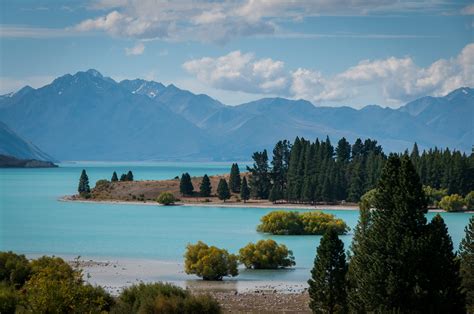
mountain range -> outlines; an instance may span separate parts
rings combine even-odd
[[[460,88],[442,97],[424,97],[411,102],[397,109],[383,108],[376,105],[370,105],[358,110],[350,107],[328,107],[316,106],[306,100],[292,100],[281,98],[266,98],[236,106],[227,106],[203,93],[198,95],[171,85],[166,86],[157,82],[138,79],[117,82],[93,69],[87,71],[61,76],[46,86],[36,89],[26,86],[17,92],[0,96],[0,120],[11,128],[18,136],[34,143],[56,159],[63,160],[248,160],[253,151],[271,148],[280,139],[292,140],[297,136],[313,139],[329,137],[334,141],[344,136],[350,141],[368,137],[378,140],[386,151],[403,151],[417,142],[420,148],[445,147],[470,152],[474,136],[474,89],[467,87]]]

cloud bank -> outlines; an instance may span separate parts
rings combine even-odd
[[[268,58],[259,59],[252,53],[243,53],[239,51],[234,51],[226,55],[215,58],[206,57],[187,61],[181,66],[189,73],[193,75],[201,82],[218,89],[258,94],[269,94],[287,97],[307,99],[316,103],[339,102],[344,101],[356,96],[367,88],[382,91],[384,99],[387,103],[396,105],[417,97],[428,95],[438,96],[443,95],[456,88],[463,86],[474,86],[474,42],[465,46],[457,56],[449,59],[440,59],[425,67],[418,66],[410,56],[401,58],[393,57],[377,60],[364,60],[340,73],[330,76],[326,76],[322,73],[313,69],[299,68],[291,70],[285,68],[285,62]]]

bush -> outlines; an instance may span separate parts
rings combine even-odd
[[[173,194],[169,192],[162,192],[157,199],[157,202],[163,205],[170,205],[175,203],[176,201],[176,200]]]
[[[465,205],[464,200],[461,195],[455,194],[453,194],[448,196],[444,196],[439,203],[440,208],[441,208],[446,211],[451,212],[461,211]]]
[[[474,210],[474,191],[470,191],[466,196],[464,200],[467,208],[467,210]]]
[[[282,244],[278,245],[273,239],[269,239],[267,240],[261,240],[256,243],[257,244],[251,243],[239,250],[239,259],[247,268],[262,269],[274,269],[294,266],[295,263],[292,251],[288,250],[286,246]]]
[[[109,189],[107,188],[110,186],[110,182],[108,180],[102,179],[97,181],[94,189],[99,190]]]
[[[291,234],[292,235],[302,234],[304,230],[303,224],[298,213],[291,211],[273,211],[268,214],[264,216],[260,219],[262,223],[257,227],[257,231],[269,233],[277,235]]]
[[[74,269],[60,258],[50,257],[43,257],[31,262],[32,276],[26,283],[24,287],[25,300],[25,307],[29,312],[38,313],[69,313],[73,312],[80,313],[98,313],[104,311],[108,311],[113,302],[112,297],[101,288],[92,286],[83,282],[81,272]]]
[[[289,211],[273,211],[261,218],[261,224],[257,226],[257,231],[279,235],[300,235],[304,234],[321,235],[330,230],[334,230],[339,234],[343,234],[347,232],[348,228],[344,221],[340,219],[336,219],[334,215],[320,212],[308,212],[300,214],[300,213]]]
[[[439,206],[438,205],[442,198],[448,195],[447,192],[449,191],[446,189],[436,189],[429,186],[423,186],[423,189],[427,199],[429,205],[435,206]]]
[[[198,296],[194,296],[185,290],[170,284],[161,283],[146,284],[143,283],[126,288],[119,296],[117,304],[112,308],[111,313],[119,314],[120,313],[198,313],[220,313],[220,305],[211,297],[206,295]]]
[[[0,252],[0,281],[5,282],[10,285],[17,288],[22,286],[29,277],[31,273],[31,269],[28,261],[24,255],[19,255],[10,251],[8,252]]]
[[[221,280],[225,276],[238,276],[237,261],[237,256],[228,253],[227,250],[221,249],[214,246],[208,246],[200,240],[196,245],[188,244],[186,249],[185,258],[185,272],[188,274],[195,274],[205,280]]]
[[[15,313],[16,307],[18,303],[18,296],[16,291],[12,286],[7,284],[6,282],[0,282],[0,313]]]

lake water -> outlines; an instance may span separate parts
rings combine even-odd
[[[185,172],[195,175],[227,173],[231,164],[220,163],[61,163],[60,168],[38,169],[0,169],[0,250],[10,250],[31,255],[42,254],[53,254],[63,256],[83,256],[98,258],[148,259],[181,263],[186,244],[201,241],[236,252],[247,243],[271,237],[278,242],[286,244],[293,252],[296,260],[296,269],[288,271],[243,271],[238,280],[266,280],[304,282],[308,279],[320,236],[273,236],[257,233],[255,229],[261,217],[272,209],[175,206],[171,207],[63,202],[57,200],[62,196],[75,193],[81,170],[86,168],[92,186],[98,179],[110,178],[114,170],[119,175],[132,169],[136,180],[172,178]],[[464,229],[471,215],[467,213],[442,213],[456,248],[464,235]],[[353,229],[357,223],[358,211],[332,211],[331,213],[344,220]],[[190,277],[181,273],[168,274],[168,280],[181,280]],[[341,237],[348,249],[353,232]],[[435,215],[429,212],[428,219]]]

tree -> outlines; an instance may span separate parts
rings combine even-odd
[[[209,177],[205,174],[202,179],[200,186],[200,195],[203,197],[208,197],[211,195],[211,191],[212,189]]]
[[[239,260],[244,264],[246,268],[263,269],[274,269],[294,266],[295,264],[294,258],[291,250],[289,250],[284,244],[279,244],[271,239],[266,240],[261,240],[256,243],[250,243],[239,250]]]
[[[128,181],[133,181],[134,179],[134,177],[132,171],[128,171],[127,176],[126,174],[127,180]]]
[[[86,169],[83,169],[81,174],[78,187],[78,191],[80,195],[80,196],[87,197],[90,195],[90,189],[88,176],[85,170]]]
[[[194,188],[189,173],[183,173],[181,177],[180,184],[180,192],[183,196],[188,195],[188,196],[193,194]]]
[[[244,203],[248,200],[250,196],[250,192],[245,175],[242,180],[242,182],[240,192],[240,196]]]
[[[252,193],[255,198],[267,199],[270,191],[271,185],[269,172],[267,151],[265,150],[262,152],[256,152],[251,156],[254,161],[252,168],[247,166],[247,170],[251,173],[250,180],[250,184]]]
[[[230,198],[230,192],[228,186],[228,185],[225,179],[221,178],[218,185],[217,190],[217,194],[219,199],[224,201]]]
[[[461,263],[460,271],[462,279],[462,287],[463,291],[466,295],[466,304],[468,313],[474,313],[474,216],[471,216],[468,226],[465,227],[465,236],[460,244],[460,248],[459,252]]]
[[[238,257],[228,253],[227,250],[221,249],[214,246],[209,246],[199,240],[197,244],[188,244],[186,248],[185,256],[185,272],[188,274],[194,274],[206,280],[222,280],[223,277],[227,276],[231,276],[233,277],[238,275],[237,263]]]
[[[120,178],[120,181],[124,182],[122,181],[127,181],[127,175],[126,174],[122,174]]]
[[[23,255],[19,255],[10,251],[8,252],[0,252],[0,282],[4,282],[16,288],[21,287],[31,275],[31,268],[28,259]]]
[[[465,199],[464,199],[467,210],[474,210],[474,191],[470,191],[466,196]]]
[[[268,199],[272,202],[275,203],[279,200],[283,199],[284,198],[283,193],[280,186],[274,185],[271,189]]]
[[[314,313],[345,313],[347,308],[345,284],[345,277],[347,270],[346,258],[344,251],[344,244],[338,237],[337,233],[333,230],[329,230],[322,238],[317,250],[317,254],[314,262],[314,266],[311,272],[311,278],[308,282],[309,286],[310,306]]]
[[[273,157],[271,163],[272,167],[271,172],[271,178],[273,182],[273,186],[277,188],[283,195],[286,189],[287,177],[290,155],[291,147],[290,143],[286,140],[278,141],[273,150]]]
[[[111,180],[111,182],[117,182],[118,180],[117,174],[114,170]]]
[[[237,163],[233,163],[231,167],[231,170],[229,180],[229,185],[230,191],[234,193],[238,193],[240,192],[241,182],[240,172],[239,167]]]
[[[157,202],[163,205],[171,205],[175,203],[176,201],[176,199],[172,193],[168,192],[163,192],[158,196],[157,201]]]
[[[349,162],[351,155],[351,145],[344,137],[339,140],[338,145],[336,149],[336,160],[339,162],[344,163]]]
[[[453,212],[460,211],[462,210],[465,204],[464,200],[461,195],[455,194],[451,194],[453,195],[444,196],[441,200],[438,205],[444,210],[449,212]]]
[[[424,291],[423,296],[424,300],[419,305],[419,310],[432,313],[465,313],[465,298],[461,290],[461,280],[459,272],[459,261],[453,251],[453,245],[446,226],[441,216],[438,213],[427,226],[425,249],[425,261],[423,271],[418,274],[421,279],[420,287]]]

